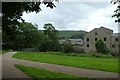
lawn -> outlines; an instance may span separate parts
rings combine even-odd
[[[0,55],[5,53],[10,51],[8,50],[0,50]]]
[[[45,78],[80,78],[82,80],[88,80],[88,78],[84,78],[79,76],[75,76],[70,74],[68,74],[57,72],[47,70],[43,69],[34,68],[27,66],[19,65],[15,65],[17,68],[21,70],[25,73],[30,77],[31,77],[35,80],[40,80],[41,77],[42,79]]]
[[[28,60],[42,62],[53,64],[57,64],[61,65],[70,66],[81,68],[85,68],[99,70],[114,72],[118,72],[118,59],[116,58],[102,58],[98,57],[100,58],[94,57],[89,57],[89,56],[87,57],[75,56],[59,55],[54,54],[50,53],[49,55],[49,53],[39,52],[19,52],[17,53],[12,57],[16,58]]]
[[[1,56],[2,52],[0,49],[0,54]]]

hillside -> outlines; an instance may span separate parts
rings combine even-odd
[[[86,31],[81,31],[83,30],[78,31],[70,30],[65,30],[63,31],[58,31],[58,38],[61,39],[68,39],[68,38],[72,39],[76,39],[80,38],[83,39],[83,38],[86,33]],[[43,32],[43,30],[40,30],[40,32]]]
[[[75,39],[82,38],[82,40],[84,36],[86,32],[87,31],[73,31],[68,30],[64,31],[59,31],[59,36],[58,34],[60,40],[61,39],[66,39],[70,38],[71,39]]]

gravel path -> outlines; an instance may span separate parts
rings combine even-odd
[[[118,78],[118,73],[109,72],[96,70],[87,69],[79,68],[65,66],[52,64],[37,62],[24,60],[12,58],[12,56],[17,52],[10,52],[3,54],[2,59],[3,57],[2,61],[3,63],[2,67],[3,65],[2,71],[3,69],[2,73],[2,77],[5,78],[29,78],[28,76],[21,71],[17,69],[14,65],[17,64],[25,65],[26,66],[30,66],[36,68],[40,68],[49,70],[59,72],[70,74],[81,76],[91,78]]]

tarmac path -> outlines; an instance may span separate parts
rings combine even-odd
[[[46,69],[52,71],[60,72],[69,74],[81,76],[91,78],[118,78],[118,73],[110,72],[95,70],[80,68],[65,66],[53,64],[51,64],[45,63],[32,61],[17,59],[11,57],[17,52],[9,52],[2,55],[2,77],[5,78],[29,78],[27,75],[20,70],[15,67],[15,66],[13,65],[18,64],[26,66],[30,66],[36,68]]]

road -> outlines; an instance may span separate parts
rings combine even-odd
[[[44,63],[31,61],[24,60],[12,58],[12,56],[17,52],[9,52],[4,54],[3,53],[2,60],[3,60],[2,63],[2,65],[3,63],[2,68],[3,66],[2,71],[3,69],[2,73],[2,77],[5,78],[29,78],[26,74],[21,71],[14,66],[15,64],[19,64],[27,66],[30,66],[35,68],[39,68],[46,69],[52,71],[60,72],[74,75],[86,77],[91,78],[118,78],[118,73],[110,72],[95,70],[87,69],[72,67],[59,65],[53,64]]]

